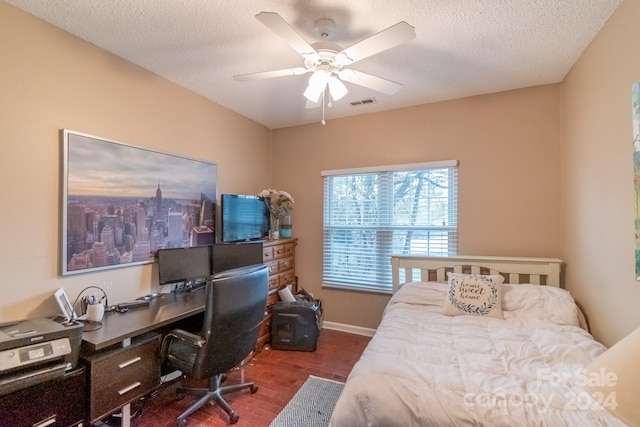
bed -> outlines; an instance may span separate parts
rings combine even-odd
[[[377,331],[350,374],[332,415],[329,427],[460,426],[624,426],[621,422],[603,408],[612,401],[596,402],[585,390],[584,366],[605,350],[604,346],[594,340],[581,324],[579,310],[570,294],[559,287],[562,263],[559,259],[525,258],[392,256],[394,294],[388,303]],[[498,298],[501,312],[486,314],[487,303],[476,302],[483,310],[475,313],[468,305],[455,306],[463,312],[445,314],[452,301],[462,302],[459,291],[475,290],[476,280],[491,281],[488,293],[500,282]],[[457,282],[466,281],[464,287],[452,288]]]

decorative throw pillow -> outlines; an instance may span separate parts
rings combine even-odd
[[[504,277],[497,275],[478,275],[455,273],[448,273],[448,290],[443,309],[443,314],[455,316],[460,315],[473,315],[493,317],[503,319],[501,304],[502,300],[501,291],[502,285],[504,281]]]

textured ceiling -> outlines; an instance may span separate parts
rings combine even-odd
[[[23,0],[4,0],[9,3],[98,46],[272,129],[320,121],[323,109],[306,109],[303,94],[309,75],[291,76],[241,82],[233,80],[234,75],[302,66],[303,62],[299,54],[255,18],[260,11],[277,12],[310,43],[321,41],[313,23],[321,17],[335,20],[336,28],[327,40],[346,48],[400,21],[405,21],[416,28],[415,40],[354,63],[351,68],[403,84],[396,95],[386,95],[348,83],[349,94],[324,111],[327,121],[336,118],[561,81],[622,0],[348,0]],[[356,106],[350,104],[370,97],[377,102]]]

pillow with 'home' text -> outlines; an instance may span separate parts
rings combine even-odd
[[[463,315],[472,315],[493,317],[502,319],[503,317],[501,305],[502,301],[501,289],[505,278],[500,275],[479,275],[456,273],[448,272],[448,289],[445,302],[443,308],[443,314],[452,316]]]

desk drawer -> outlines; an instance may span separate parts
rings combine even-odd
[[[91,422],[99,419],[149,392],[159,385],[160,379],[160,358],[159,354],[160,340],[160,334],[150,334],[133,342],[130,346],[108,350],[83,357],[83,361],[89,365],[89,412]]]
[[[0,426],[7,427],[43,426],[54,427],[67,427],[73,425],[82,425],[85,416],[84,412],[85,386],[85,369],[81,366],[76,369],[67,373],[61,378],[47,381],[0,397]]]

